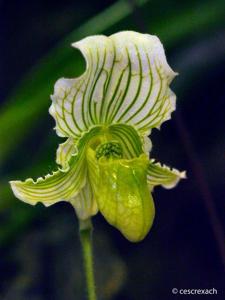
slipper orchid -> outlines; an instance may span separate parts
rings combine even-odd
[[[85,220],[94,215],[99,211],[109,223],[117,228],[129,240],[135,242],[142,240],[150,230],[153,222],[155,211],[151,193],[155,185],[161,185],[166,188],[173,188],[181,178],[185,178],[185,173],[162,165],[149,158],[151,143],[149,138],[152,128],[159,128],[164,121],[168,120],[175,109],[176,95],[170,90],[169,86],[176,74],[168,65],[162,44],[156,36],[129,31],[123,31],[107,37],[103,35],[90,36],[71,45],[80,50],[86,61],[86,70],[81,77],[73,79],[60,79],[55,83],[54,93],[51,97],[52,103],[49,111],[56,123],[56,131],[59,136],[68,138],[65,142],[58,147],[56,161],[60,166],[58,170],[34,181],[30,178],[24,181],[10,181],[11,187],[16,197],[23,201],[33,205],[40,202],[48,206],[60,201],[69,201],[74,207],[79,219]]]

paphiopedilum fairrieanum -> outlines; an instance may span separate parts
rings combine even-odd
[[[81,51],[86,61],[86,70],[82,76],[74,79],[60,79],[56,82],[51,106],[49,111],[56,121],[56,131],[59,136],[68,139],[58,147],[56,161],[61,167],[56,171],[34,181],[31,177],[25,181],[11,181],[11,186],[16,197],[32,205],[40,202],[48,206],[60,201],[69,201],[74,207],[79,219],[84,220],[94,215],[99,211],[109,223],[119,229],[128,240],[135,242],[142,240],[150,230],[153,222],[155,211],[151,192],[155,186],[160,185],[166,188],[173,188],[180,179],[185,177],[185,172],[180,172],[160,164],[149,158],[151,143],[149,138],[152,128],[159,128],[162,123],[170,118],[175,108],[176,95],[168,87],[176,74],[168,65],[162,44],[156,36],[129,31],[125,31],[114,34],[108,37],[103,35],[90,36],[72,45]]]

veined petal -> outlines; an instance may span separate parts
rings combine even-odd
[[[67,201],[75,196],[84,185],[86,181],[86,167],[84,163],[84,155],[76,155],[72,160],[71,166],[67,169],[59,169],[51,174],[46,175],[44,178],[40,177],[35,181],[30,178],[24,181],[12,181],[10,182],[12,190],[17,198],[27,203],[34,205],[38,202],[42,202],[45,206],[49,206],[57,202],[62,201]]]
[[[57,133],[61,136],[70,136],[76,138],[89,129],[94,125],[122,123],[132,125],[144,135],[148,135],[152,127],[159,128],[162,123],[170,118],[171,113],[175,108],[175,96],[169,88],[169,85],[176,74],[172,71],[167,62],[162,44],[156,36],[129,31],[124,31],[107,37],[102,35],[90,36],[72,45],[79,49],[85,57],[86,63],[86,70],[84,74],[78,78],[72,79],[67,79],[63,78],[58,80],[55,86],[50,112],[55,119]]]
[[[186,171],[180,172],[176,169],[172,169],[169,167],[165,165],[161,165],[160,163],[155,163],[155,159],[151,159],[149,163],[147,174],[147,179],[150,186],[153,187],[158,185],[162,185],[165,188],[169,189],[174,187],[178,183],[180,179],[185,179],[186,177]]]
[[[90,147],[87,147],[86,156],[87,163],[88,167],[86,177],[86,183],[84,187],[82,188],[77,196],[70,200],[70,202],[73,206],[74,207],[77,214],[78,218],[84,220],[94,215],[98,212],[98,206],[96,200],[94,196],[96,194],[96,190],[99,178],[99,172],[97,164],[96,155],[95,151]]]
[[[152,148],[152,143],[149,137],[144,135],[142,139],[143,139],[143,150],[148,156]]]
[[[143,146],[141,137],[139,136],[137,132],[132,126],[123,124],[117,124],[109,126],[108,131],[112,139],[114,139],[121,143],[121,145],[123,149],[123,154],[124,158],[129,159],[134,157],[138,157],[142,152],[143,154]]]
[[[149,146],[145,147],[147,142],[149,145],[150,141],[148,137],[143,138],[139,136],[136,130],[131,126],[123,124],[117,124],[107,127],[101,127],[97,133],[96,131],[96,138],[100,134],[103,141],[105,136],[106,141],[108,139],[116,140],[121,143],[123,149],[123,153],[125,158],[130,158],[138,156],[143,152],[142,147],[147,149],[149,153],[150,149]],[[76,146],[77,140],[73,138],[69,137],[64,143],[60,144],[57,150],[56,162],[64,168],[67,168],[70,160],[73,155],[78,151]]]
[[[74,156],[77,151],[76,143],[74,139],[72,138],[68,138],[64,143],[60,144],[57,150],[56,156],[56,160],[57,164],[61,165],[63,169],[64,169],[68,168],[69,162],[72,156]]]
[[[70,200],[70,202],[73,206],[74,207],[76,212],[79,219],[84,220],[89,218],[94,215],[98,212],[98,209],[97,204],[94,198],[94,197],[93,193],[88,177],[85,185],[80,191],[77,196]]]
[[[10,183],[13,191],[16,197],[21,200],[30,204],[34,205],[38,202],[42,202],[44,205],[48,206],[53,204],[59,201],[68,201],[76,196],[86,183],[87,169],[85,157],[86,157],[86,148],[91,139],[97,135],[101,130],[98,126],[88,132],[83,134],[77,145],[78,150],[71,158],[66,169],[59,169],[51,174],[46,175],[44,178],[40,177],[35,181],[30,178],[24,181],[11,181]]]
[[[119,122],[131,124],[144,134],[149,134],[151,128],[158,127],[166,120],[170,118],[170,114],[175,108],[175,95],[169,90],[169,85],[176,74],[169,66],[166,59],[163,47],[159,39],[155,36],[133,32],[121,32],[112,36],[111,36],[116,46],[116,56],[118,60],[127,62],[126,75],[126,79],[121,83],[120,88],[124,91],[121,98],[119,100],[111,119],[114,122]]]
[[[94,150],[90,148],[87,149],[87,154],[86,159],[87,157],[88,172],[88,176],[92,190],[95,196],[97,193],[99,177],[99,170],[97,161],[96,156],[96,154]]]

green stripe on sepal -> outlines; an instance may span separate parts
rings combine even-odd
[[[123,157],[128,159],[129,158],[133,158],[139,156],[142,152],[143,154],[143,144],[142,139],[138,133],[133,126],[128,125],[124,124],[115,124],[109,126],[108,131],[110,136],[121,144],[123,152]]]
[[[84,185],[86,180],[86,168],[84,167],[83,160],[84,157],[77,155],[73,160],[72,166],[67,170],[63,170],[59,169],[51,174],[49,174],[44,177],[40,177],[35,181],[30,178],[24,181],[12,181],[10,182],[12,190],[17,198],[27,203],[34,205],[38,202],[42,202],[45,206],[49,206],[57,202],[61,201],[65,201],[75,196]]]
[[[170,118],[171,113],[175,108],[175,96],[169,88],[170,83],[176,74],[169,66],[166,59],[163,47],[160,41],[156,36],[129,31],[124,31],[112,35],[108,37],[103,35],[90,36],[73,44],[73,46],[81,51],[86,61],[86,70],[82,76],[72,79],[63,78],[58,80],[55,85],[50,112],[56,122],[56,130],[58,135],[62,136],[78,138],[84,130],[86,131],[94,125],[107,124],[107,125],[119,123],[131,125],[133,126],[144,135],[148,135],[151,129],[155,127],[159,128],[162,123]]]
[[[76,144],[77,142],[76,140],[72,138],[68,138],[64,143],[60,144],[59,145],[56,154],[56,163],[62,166],[63,169],[67,168],[69,166],[69,162],[72,156],[74,156],[77,152],[77,148]]]
[[[94,198],[94,196],[90,183],[89,178],[87,178],[85,186],[81,189],[77,196],[70,200],[70,202],[73,206],[79,219],[84,220],[85,220],[96,214],[98,211],[97,203],[96,202]]]
[[[86,148],[89,142],[101,131],[101,127],[95,127],[88,132],[83,134],[79,141],[77,145],[77,152],[71,156],[69,161],[67,163],[67,168],[63,169],[59,169],[51,174],[46,175],[44,178],[40,177],[35,181],[30,178],[24,181],[11,181],[10,183],[13,191],[16,197],[21,200],[30,204],[34,205],[38,202],[42,202],[46,207],[60,201],[69,201],[75,197],[78,193],[84,186],[86,182],[87,171],[86,160]]]
[[[131,160],[123,159],[100,158],[98,162],[98,169],[93,169],[94,175],[90,178],[95,178],[94,188],[96,201],[97,201],[99,210],[108,222],[119,230],[129,240],[133,242],[137,242],[143,239],[149,231],[153,223],[155,212],[153,200],[147,184],[147,171],[148,159],[143,153],[140,157]],[[92,154],[92,159],[95,159],[93,152]]]
[[[169,189],[174,187],[180,180],[181,179],[185,179],[186,177],[186,172],[184,171],[181,172],[176,169],[172,168],[169,167],[165,165],[161,165],[160,163],[156,163],[154,159],[151,159],[149,163],[147,173],[147,177],[149,185],[153,188],[154,186],[161,185],[165,188]]]

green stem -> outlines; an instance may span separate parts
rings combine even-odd
[[[93,263],[92,242],[92,224],[90,219],[88,219],[84,221],[80,220],[79,226],[80,239],[82,247],[83,256],[84,268],[85,272],[87,289],[88,295],[88,300],[96,300],[95,286],[94,275]]]

